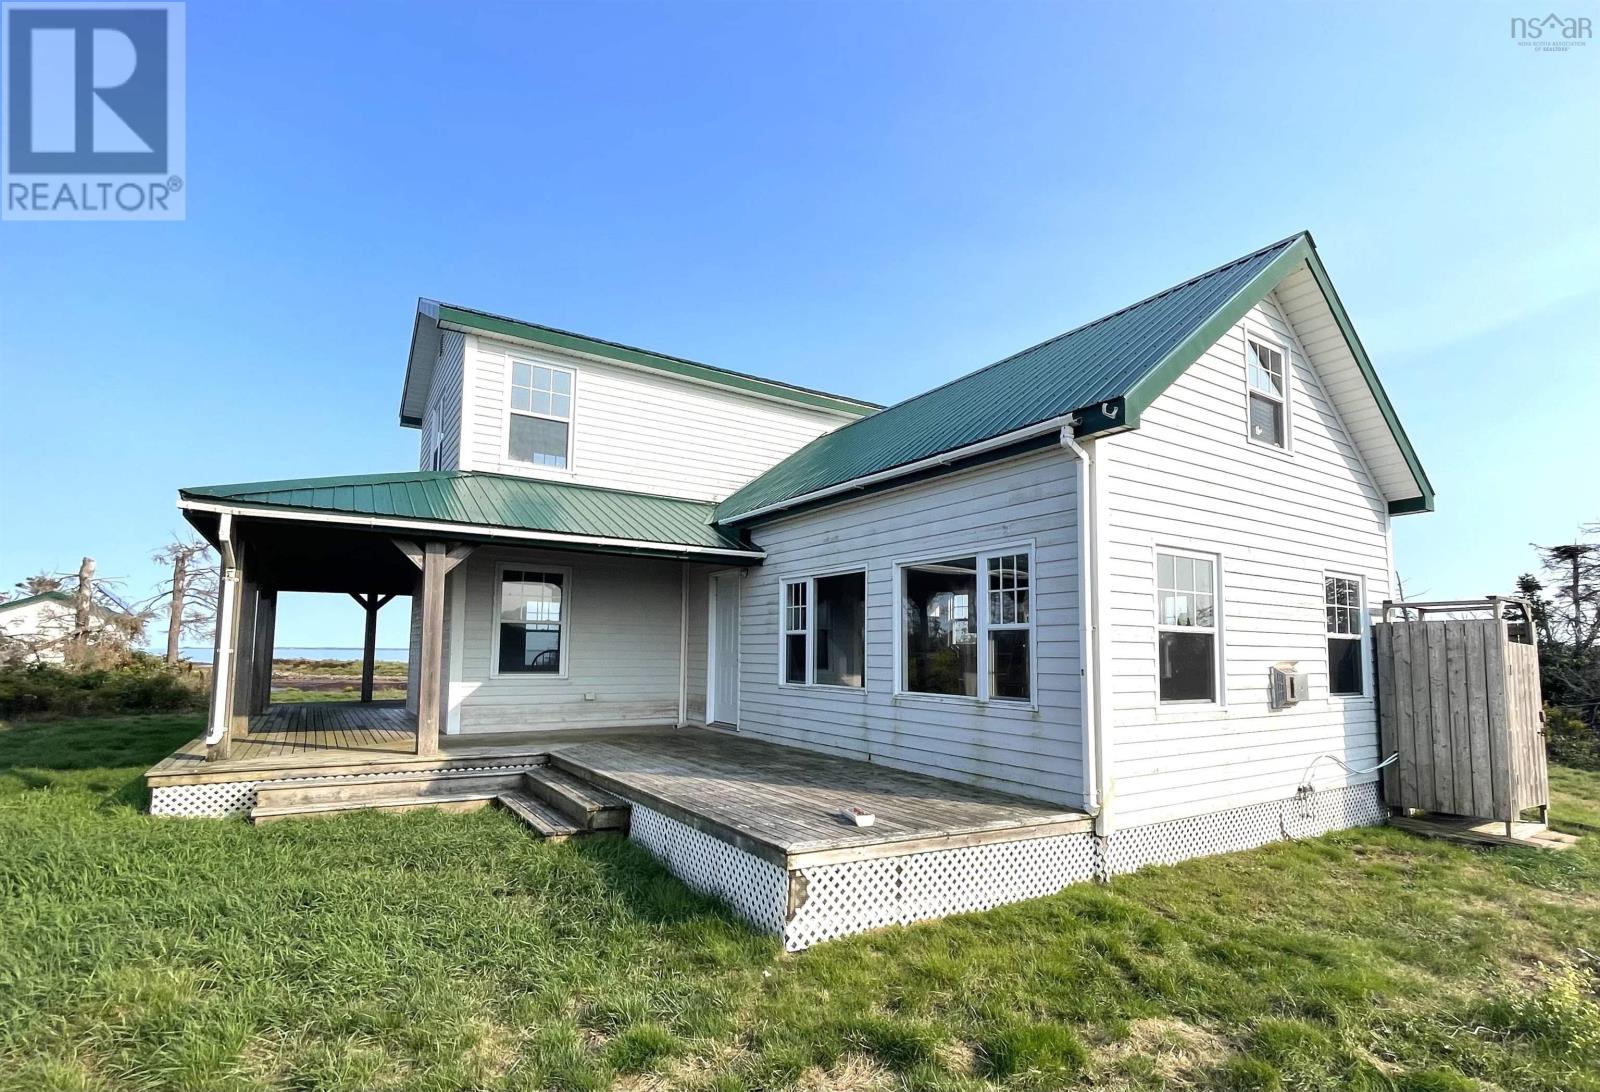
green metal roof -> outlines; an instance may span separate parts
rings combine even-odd
[[[1118,311],[820,437],[726,498],[716,509],[719,522],[735,522],[813,494],[1034,427],[1074,413],[1081,419],[1075,430],[1079,436],[1137,428],[1141,414],[1165,388],[1294,268],[1309,262],[1353,346],[1353,352],[1418,482],[1421,503],[1432,509],[1432,490],[1322,270],[1309,234],[1303,231]]]
[[[50,590],[15,599],[0,602],[0,611],[6,611],[40,601],[75,602],[76,596],[70,592],[59,590]]]
[[[878,404],[731,370],[534,323],[431,300],[419,300],[402,399],[401,424],[408,427],[421,427],[423,407],[438,348],[438,330],[442,327],[461,328],[567,350],[826,411],[854,416],[871,414],[882,408]]]
[[[645,552],[668,554],[703,551],[760,554],[735,530],[712,526],[713,504],[506,475],[459,471],[416,471],[403,473],[329,477],[183,488],[179,500],[275,511],[348,515],[353,523],[400,520],[473,526],[478,534],[492,538],[497,531],[525,532],[514,537],[561,536],[597,540]]]

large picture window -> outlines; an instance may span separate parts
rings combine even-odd
[[[574,374],[566,369],[513,360],[508,437],[508,455],[511,460],[546,467],[564,469],[569,468]]]
[[[499,674],[564,674],[564,631],[566,619],[567,574],[559,571],[505,568],[500,571],[497,664]]]
[[[1218,701],[1217,594],[1215,557],[1173,552],[1158,552],[1156,609],[1159,700],[1164,703],[1207,703]]]
[[[902,692],[992,700],[1030,702],[1033,697],[1033,620],[1030,552],[1023,550],[1006,550],[904,565],[900,572],[899,607],[902,631]]]
[[[1364,693],[1362,611],[1361,583],[1357,578],[1328,575],[1324,581],[1325,617],[1327,636],[1328,673],[1329,694],[1336,696],[1359,696]]]
[[[786,582],[783,586],[782,617],[782,679],[787,684],[864,688],[866,590],[866,573],[857,571]]]

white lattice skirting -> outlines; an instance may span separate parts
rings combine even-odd
[[[1385,817],[1375,783],[1324,790],[1282,800],[1124,830],[1102,839],[1086,834],[1052,836],[803,868],[792,872],[678,821],[635,803],[630,837],[660,859],[691,888],[720,897],[756,927],[782,936],[787,951],[798,951],[816,943],[893,924],[903,924],[984,909],[1054,893],[1071,884],[1131,872],[1144,866],[1257,847],[1278,840],[1313,836],[1343,828],[1382,823]]]

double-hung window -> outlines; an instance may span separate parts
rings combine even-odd
[[[568,573],[560,570],[502,567],[499,571],[499,611],[496,636],[498,674],[560,675],[565,673],[564,637],[567,615]]]
[[[1285,355],[1281,349],[1252,336],[1246,336],[1246,351],[1248,402],[1248,434],[1251,441],[1280,449],[1287,448],[1287,381]]]
[[[965,697],[983,700],[1031,702],[1033,698],[1034,631],[1031,574],[1031,550],[1004,549],[900,566],[898,595],[902,646],[899,688],[902,693]]]
[[[1157,552],[1157,594],[1156,615],[1159,700],[1164,703],[1215,703],[1218,699],[1218,623],[1216,558],[1211,555],[1161,551]]]
[[[511,460],[548,468],[567,469],[570,465],[574,383],[574,374],[567,369],[529,362],[514,360],[512,364],[508,441],[508,456]]]
[[[1324,579],[1325,618],[1327,637],[1328,677],[1329,694],[1335,696],[1359,696],[1364,693],[1362,607],[1361,582],[1358,578],[1328,575]]]
[[[866,578],[863,570],[784,582],[781,606],[782,642],[782,681],[791,685],[813,685],[864,688]]]

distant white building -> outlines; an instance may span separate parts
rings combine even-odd
[[[72,591],[52,590],[0,603],[0,659],[34,663],[61,664],[75,624],[76,596]],[[119,617],[132,617],[133,612],[124,604],[97,587],[90,630],[98,631]]]

